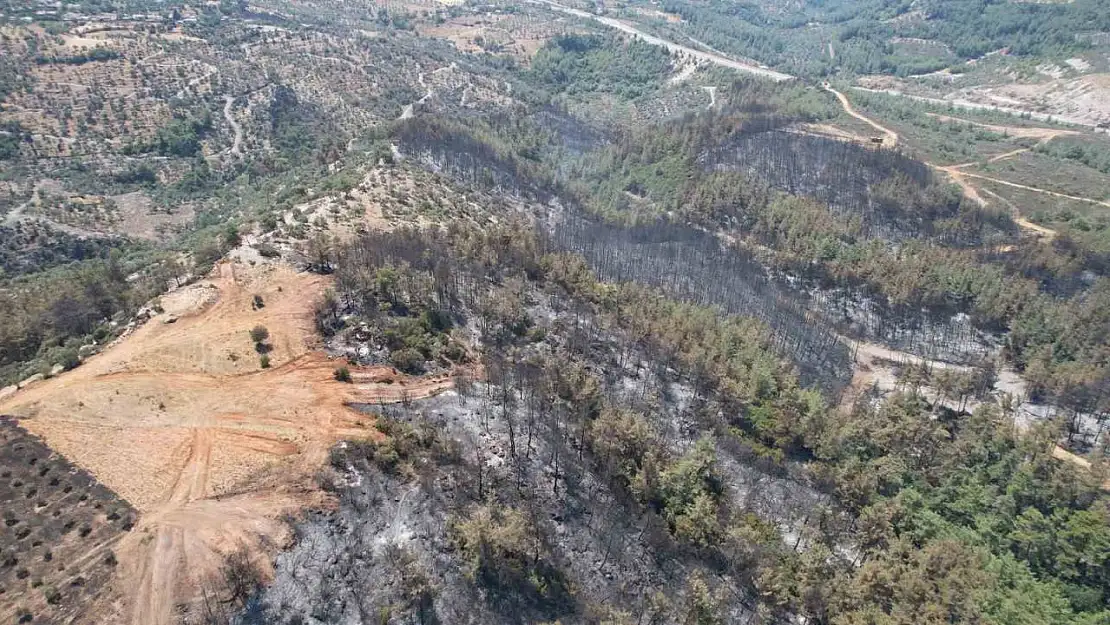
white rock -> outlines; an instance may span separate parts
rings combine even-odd
[[[40,373],[31,376],[25,379],[19,383],[18,387],[23,388],[32,383],[45,379],[44,375]]]

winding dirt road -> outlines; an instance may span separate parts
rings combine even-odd
[[[228,124],[232,127],[234,135],[233,143],[230,149],[230,153],[238,158],[242,158],[241,146],[243,135],[243,131],[241,126],[233,116],[232,111],[236,98],[230,95],[225,95],[225,105],[223,109],[223,115]]]
[[[14,208],[6,214],[0,224],[9,227],[16,227],[20,222],[35,221],[42,223],[53,229],[75,237],[88,238],[102,238],[110,236],[110,233],[100,232],[77,227],[58,222],[43,215],[36,214],[28,215],[26,211],[36,202],[39,187],[35,187],[32,198]]]
[[[947,369],[963,372],[969,371],[970,367],[925,359],[915,355],[891,349],[878,344],[856,341],[841,337],[841,341],[851,348],[854,354],[853,379],[841,399],[841,409],[850,409],[868,388],[876,384],[892,389],[893,374],[881,361],[892,361],[919,366],[924,365],[932,369]],[[946,167],[928,163],[930,167],[946,173],[961,187],[966,195],[982,205],[987,204],[978,194],[976,189],[965,180],[964,176],[980,179],[1066,198],[1083,200],[1109,206],[1106,202],[1076,197],[965,172],[961,168],[978,164],[972,163]],[[836,96],[847,114],[868,124],[881,132],[894,144],[899,140],[896,132],[857,112],[845,96],[826,83],[824,87]],[[984,191],[1008,204],[1013,212],[1015,224],[1038,235],[1051,238],[1057,235],[1055,231],[1030,222],[1020,215],[1013,204],[989,190]],[[1052,455],[1059,460],[1071,463],[1077,467],[1089,470],[1092,466],[1088,461],[1055,444]],[[1048,129],[1041,135],[1041,141],[1046,142],[1061,134],[1071,132]],[[987,162],[994,162],[1026,151],[1018,150],[1000,155]],[[1103,484],[1103,489],[1110,491],[1110,479]]]
[[[425,102],[433,96],[433,92],[429,85],[426,83],[423,72],[419,72],[417,78],[418,82],[421,87],[425,89],[425,94],[417,100],[405,106],[401,114],[398,119],[401,120],[411,119],[414,115],[415,107]],[[432,72],[433,74],[444,69],[447,68],[440,68]]]
[[[969,167],[998,162],[1028,152],[1031,148],[1021,148],[990,157],[986,160],[945,166],[925,162],[932,168],[948,175],[962,190],[965,196],[982,206],[987,205],[987,201],[979,194],[979,189],[969,183],[968,178],[982,180],[993,183],[1070,200],[1079,201],[1110,207],[1110,202],[1053,191],[965,171]],[[1038,138],[1040,146],[1057,137],[1077,133],[1070,130],[999,126],[969,121],[946,116],[929,114],[939,119],[986,127],[998,132],[1004,132],[1013,136]],[[896,132],[857,111],[844,94],[825,82],[824,88],[835,95],[847,115],[866,123],[884,134],[883,146],[892,146],[897,144],[899,136]],[[1020,227],[1038,236],[1051,238],[1057,235],[1056,231],[1033,223],[1021,215],[1013,203],[1003,200],[1011,209],[1014,221]],[[989,193],[993,197],[1001,199],[996,193]]]
[[[900,136],[894,131],[882,125],[876,121],[858,112],[852,105],[846,96],[827,83],[823,83],[823,88],[833,94],[840,103],[846,114],[871,126],[884,135],[883,142],[883,146],[892,148],[896,146]]]

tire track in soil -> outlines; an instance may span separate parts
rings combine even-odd
[[[179,305],[171,311],[156,316],[78,368],[30,386],[0,401],[0,412],[14,414],[22,425],[132,503],[141,514],[134,528],[116,545],[119,600],[101,600],[89,614],[94,622],[170,625],[196,605],[201,585],[217,574],[223,555],[243,545],[268,566],[267,552],[288,539],[282,516],[303,509],[330,505],[313,481],[333,444],[342,438],[378,437],[367,416],[347,407],[352,403],[391,403],[426,397],[453,388],[452,375],[412,378],[387,367],[353,368],[353,385],[334,381],[335,362],[314,350],[313,306],[330,283],[325,277],[297,273],[287,265],[250,266],[224,262],[201,284],[191,286],[205,297],[172,294],[162,299]],[[258,324],[267,326],[274,338],[273,368],[259,369],[246,331]],[[255,311],[251,305],[255,292],[265,295],[266,307]],[[225,355],[236,350],[250,355],[235,361]]]

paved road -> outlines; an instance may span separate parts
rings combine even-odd
[[[699,50],[668,41],[642,31],[628,23],[612,18],[593,14],[588,12],[564,6],[550,0],[529,0],[534,4],[544,5],[558,11],[584,18],[591,19],[610,27],[632,35],[648,43],[664,47],[673,52],[736,70],[769,78],[778,81],[794,80],[794,76],[776,71],[765,67],[732,59],[716,53]]]

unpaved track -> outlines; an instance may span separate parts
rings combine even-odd
[[[1082,127],[1098,132],[1106,132],[1108,131],[1089,121],[1082,120],[1068,115],[1050,114],[1004,106],[984,104],[960,99],[945,99],[914,95],[891,89],[876,89],[857,86],[851,88],[858,91],[894,96],[941,106],[948,108],[959,108],[972,111],[994,111],[1047,123],[1060,122]]]
[[[973,368],[969,366],[927,359],[909,353],[891,349],[878,344],[855,340],[840,336],[840,341],[853,351],[854,358],[852,380],[842,394],[839,406],[841,410],[850,411],[854,409],[855,405],[872,387],[877,386],[881,391],[890,392],[902,387],[886,360],[905,366],[923,366],[931,370],[947,370],[963,373],[971,372]],[[1056,459],[1070,463],[1081,469],[1092,470],[1090,461],[1069,451],[1058,445],[1053,445],[1052,454]],[[1110,478],[1102,484],[1103,490],[1110,491]],[[1021,422],[1015,422],[1018,427],[1022,427]]]
[[[947,174],[954,184],[960,187],[965,197],[975,202],[981,207],[985,207],[987,203],[978,192],[977,188],[969,183],[966,178],[967,173],[961,170],[962,167],[974,165],[977,163],[971,163],[952,166],[941,166],[930,163],[926,163],[931,167],[937,171]],[[1015,207],[1011,203],[1012,211],[1012,216],[1017,223],[1020,216]]]
[[[890,372],[877,372],[879,360],[890,360],[919,366],[924,365],[930,368],[953,369],[959,371],[968,371],[969,367],[938,361],[932,361],[910,354],[893,350],[881,345],[855,341],[840,337],[854,352],[853,378],[841,399],[841,409],[850,409],[868,388],[877,382],[881,382],[881,377]],[[961,177],[967,176],[1072,199],[1084,199],[1016,184],[966,172],[959,169],[972,164],[943,167],[927,163],[931,167],[949,174],[970,198],[983,205],[985,201],[979,196],[974,187]],[[898,137],[897,133],[855,111],[845,96],[826,83],[825,88],[836,95],[846,113],[865,122],[884,133],[896,144]],[[1053,450],[1053,457],[1090,470],[1090,462],[1056,445]],[[1015,223],[1042,236],[1053,237],[1056,232],[1028,221],[1015,211]],[[1104,489],[1110,490],[1110,479],[1102,485]],[[1104,202],[1086,199],[1088,201],[1110,206]],[[1049,141],[1053,137],[1043,137],[1042,141]],[[1013,203],[1005,202],[1013,208]]]
[[[243,131],[241,125],[237,122],[232,113],[232,109],[236,98],[227,94],[225,97],[225,105],[223,109],[223,115],[228,124],[232,127],[234,135],[233,142],[229,152],[236,157],[242,157],[241,144],[243,137]]]
[[[710,102],[707,108],[712,109],[716,104],[716,94],[717,86],[704,86],[703,89],[707,91],[710,98]]]
[[[927,359],[910,353],[892,349],[882,345],[853,339],[840,335],[839,339],[853,354],[853,378],[841,397],[840,405],[842,409],[851,410],[859,399],[873,386],[878,385],[881,390],[888,391],[896,389],[899,385],[888,362],[897,363],[902,366],[923,366],[931,370],[952,370],[960,372],[970,372],[971,367],[946,362]]]
[[[1011,182],[979,174],[967,172],[962,173],[966,176],[1020,189],[1072,200],[1090,203],[1106,207],[1110,207],[1110,202],[1079,196],[1072,195],[1039,188]]]
[[[25,428],[43,437],[50,446],[90,472],[141,511],[139,523],[114,547],[120,562],[115,586],[122,596],[102,601],[90,610],[90,622],[166,625],[179,621],[178,607],[195,605],[199,588],[217,573],[224,554],[242,545],[262,555],[288,539],[282,515],[329,502],[315,487],[314,475],[326,462],[329,449],[339,439],[378,436],[368,417],[349,408],[347,403],[384,403],[424,397],[452,388],[451,376],[408,378],[387,367],[355,369],[353,385],[333,380],[336,363],[314,350],[313,305],[329,283],[325,277],[299,273],[282,264],[240,265],[224,262],[202,283],[163,297],[165,310],[123,340],[69,373],[32,385],[0,402],[0,413],[16,415]],[[255,325],[266,325],[271,335],[273,368],[261,369],[247,332]],[[264,297],[265,306],[258,311],[251,308],[254,293]]]
[[[833,94],[838,100],[846,114],[863,122],[871,126],[884,135],[883,143],[884,147],[896,147],[900,136],[894,131],[880,124],[874,120],[856,111],[844,94],[834,88],[828,83],[824,83],[823,88]]]
[[[43,215],[27,215],[26,211],[35,201],[34,195],[31,199],[17,206],[7,213],[1,223],[5,226],[14,227],[23,221],[37,221],[59,231],[76,237],[99,238],[111,236],[107,233],[99,232],[67,225],[53,220]],[[37,186],[34,192],[37,196]]]
[[[1077,135],[1082,133],[1071,130],[1026,126],[1008,126],[984,123],[951,116],[934,113],[926,113],[926,115],[943,122],[958,123],[983,128],[996,133],[1018,138],[1031,138],[1040,139],[1042,143],[1060,136]]]
[[[433,91],[430,86],[426,83],[423,72],[419,72],[417,78],[418,82],[421,87],[425,89],[425,94],[417,100],[405,106],[401,114],[398,119],[401,120],[411,119],[414,115],[415,107],[424,103],[434,95]],[[432,71],[433,75],[440,72],[449,70],[454,68],[457,64],[453,63],[451,65],[445,66]]]
[[[1010,210],[1013,216],[1014,221],[1023,229],[1033,232],[1047,239],[1052,239],[1057,235],[1056,231],[1032,222],[1021,216],[1017,208],[1011,201],[989,189],[984,188],[983,192],[1006,205]],[[1011,249],[1003,249],[999,251],[1011,251],[1014,246],[1003,246]]]
[[[943,166],[926,162],[930,167],[946,174],[960,187],[965,196],[981,206],[988,204],[978,192],[978,188],[968,182],[967,178],[981,179],[995,183],[1063,198],[1088,202],[1110,207],[1110,203],[1092,199],[1069,195],[1010,182],[982,175],[963,171],[964,168],[981,165],[980,161],[947,166]],[[884,146],[889,141],[892,146],[900,139],[897,133],[855,110],[844,94],[836,90],[826,83],[825,88],[836,96],[847,114],[874,127],[885,135]],[[944,116],[934,115],[943,120],[965,122],[1010,132],[1019,136],[1035,136],[1040,138],[1042,144],[1057,136],[1074,132],[1063,130],[992,126]],[[1012,203],[1006,202],[1011,208],[1013,219],[1018,226],[1038,236],[1052,238],[1058,234],[1053,230],[1030,222],[1020,214]],[[986,162],[996,162],[1029,151],[1026,147],[995,156]]]

